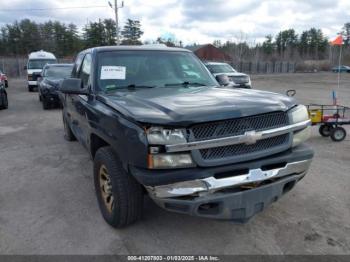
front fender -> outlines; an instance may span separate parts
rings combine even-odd
[[[112,147],[122,162],[125,169],[127,170],[129,165],[141,167],[147,167],[148,144],[144,130],[141,125],[130,121],[123,117],[120,113],[97,101],[93,107],[93,111],[89,110],[88,116],[90,131],[90,139],[92,135],[96,135]],[[89,142],[91,149],[91,138]]]

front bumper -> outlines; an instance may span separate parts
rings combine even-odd
[[[237,88],[242,88],[251,89],[252,88],[251,84],[247,83],[248,84],[237,84],[233,83],[232,86],[232,87]]]
[[[269,205],[279,199],[283,195],[292,189],[297,182],[306,174],[296,174],[284,178],[273,183],[244,191],[234,192],[223,192],[201,196],[191,199],[153,198],[154,202],[166,210],[190,215],[215,219],[220,219],[231,220],[238,223],[243,223],[247,221],[256,214],[260,212]]]
[[[28,81],[28,85],[31,86],[35,86],[35,88],[38,84],[37,81]]]
[[[146,187],[152,197],[159,198],[173,198],[194,195],[204,195],[211,194],[224,189],[231,188],[235,188],[249,184],[256,184],[268,181],[274,181],[292,175],[304,176],[309,168],[312,159],[305,160],[296,162],[288,163],[283,167],[265,170],[259,168],[245,171],[240,174],[231,174],[232,176],[224,177],[222,178],[213,176],[206,178],[174,183],[169,185],[151,186]]]
[[[133,175],[144,185],[153,201],[166,210],[176,212],[197,216],[219,219],[226,219],[233,220],[237,222],[245,222],[255,214],[261,211],[273,202],[277,201],[280,197],[293,188],[295,184],[305,176],[309,168],[313,155],[313,150],[306,145],[302,145],[279,154],[256,160],[219,167],[202,168],[198,168],[168,171],[153,170],[152,174],[146,173],[141,174],[139,169],[137,173],[133,167],[131,170]]]
[[[48,101],[53,102],[59,102],[60,100],[59,96],[57,92],[50,92],[48,93],[41,93],[43,98]]]

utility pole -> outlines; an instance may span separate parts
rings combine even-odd
[[[111,3],[109,2],[110,7],[115,10],[113,11],[115,12],[116,28],[116,42],[118,46],[120,43],[120,37],[119,22],[118,9],[123,8],[124,6],[124,2],[123,0],[121,6],[118,6],[118,0],[114,0],[114,8],[113,7]]]

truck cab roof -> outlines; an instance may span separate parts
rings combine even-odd
[[[126,46],[109,46],[95,47],[81,51],[84,52],[96,52],[117,51],[163,51],[184,52],[192,52],[187,49],[174,47],[167,47],[166,45],[160,44],[153,44],[149,45],[130,46],[124,45]]]

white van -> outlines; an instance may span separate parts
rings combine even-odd
[[[42,71],[43,67],[47,64],[50,64],[57,63],[57,60],[54,54],[40,50],[42,51],[33,52],[29,54],[28,62],[26,67],[27,71],[28,81],[28,92],[32,92],[35,87],[37,87],[37,78],[41,76]]]

